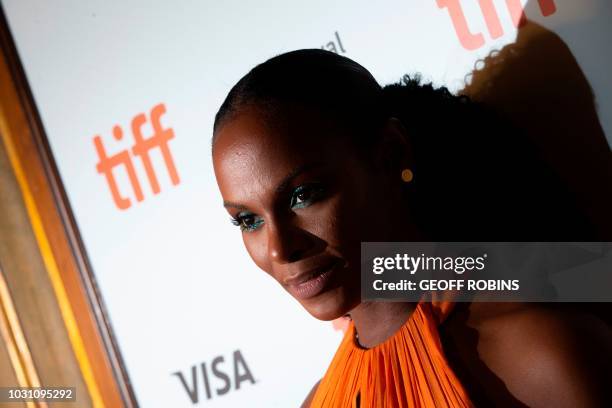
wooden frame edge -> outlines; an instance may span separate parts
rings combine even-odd
[[[8,352],[18,383],[20,387],[40,387],[41,385],[38,374],[31,355],[29,346],[26,340],[7,284],[5,280],[1,264],[0,267],[0,336],[3,340]],[[27,401],[25,404],[27,408],[48,408],[47,402],[39,402]]]
[[[57,299],[72,346],[93,403],[95,407],[137,407],[137,402],[123,363],[101,298],[56,166],[31,92],[5,17],[4,10],[0,7],[0,104],[0,134],[19,184],[38,245]]]

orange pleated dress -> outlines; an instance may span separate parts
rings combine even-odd
[[[473,407],[468,395],[448,364],[444,355],[438,332],[438,327],[453,307],[451,302],[433,303],[420,302],[405,324],[391,337],[384,342],[370,349],[363,349],[355,342],[355,330],[353,322],[351,322],[339,347],[312,400],[310,408],[338,408],[353,407],[370,408]]]

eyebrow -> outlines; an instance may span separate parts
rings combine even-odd
[[[311,169],[322,166],[322,163],[318,162],[313,162],[315,163],[310,163],[300,166],[293,170],[284,177],[274,190],[277,194],[282,192],[286,190],[291,181],[302,173]],[[246,206],[228,201],[224,201],[223,204],[225,208],[233,208],[244,211],[249,210]]]
[[[281,182],[277,186],[275,190],[277,194],[282,192],[286,190],[291,181],[302,173],[317,167],[319,167],[323,164],[319,162],[315,162],[313,163],[309,163],[298,167],[285,176]]]
[[[224,201],[222,205],[226,208],[233,208],[243,211],[245,211],[249,209],[243,205],[235,203],[228,201]]]

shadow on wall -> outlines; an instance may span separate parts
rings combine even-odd
[[[531,21],[525,19],[519,31],[516,42],[490,54],[483,62],[482,67],[471,74],[471,82],[460,92],[479,102],[492,107],[505,116],[519,128],[524,129],[542,153],[542,157],[553,167],[573,194],[577,197],[577,204],[597,228],[603,240],[612,242],[612,154],[599,120],[593,91],[570,49],[558,35]],[[612,303],[581,304],[581,309],[594,313],[612,325]],[[533,1],[527,5],[525,15],[539,15],[539,6]],[[519,157],[516,166],[520,165]]]

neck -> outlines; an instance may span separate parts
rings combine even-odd
[[[395,334],[404,324],[410,316],[416,307],[416,303],[406,302],[365,302],[360,304],[349,313],[354,323],[356,331],[359,336],[359,344],[365,348],[371,348],[383,342]]]

